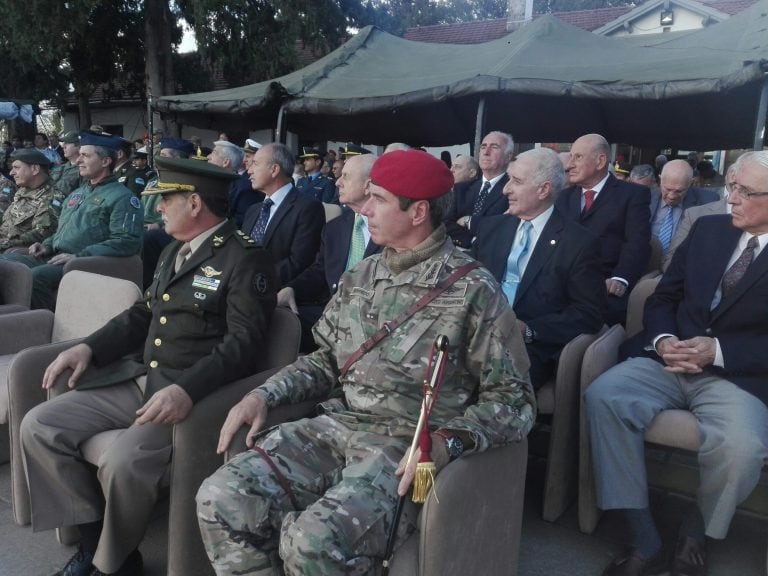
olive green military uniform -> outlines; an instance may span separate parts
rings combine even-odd
[[[13,181],[0,174],[0,217],[1,219],[5,211],[11,204],[13,200],[16,187]]]
[[[141,197],[141,200],[143,212],[143,223],[145,227],[151,224],[157,224],[162,227],[163,223],[161,215],[157,211],[157,205],[160,199],[160,195],[146,195]],[[148,181],[147,187],[151,187],[156,183],[155,179]]]
[[[442,226],[415,250],[398,254],[387,247],[382,254],[367,258],[342,277],[339,287],[313,332],[320,349],[277,373],[252,393],[262,395],[269,406],[326,396],[336,386],[343,392],[344,407],[313,419],[283,425],[259,441],[289,482],[301,509],[296,511],[265,461],[255,452],[241,453],[204,482],[197,496],[199,522],[207,552],[218,575],[243,574],[272,575],[277,546],[287,576],[372,574],[384,550],[397,499],[398,478],[393,474],[412,439],[422,400],[422,388],[433,344],[438,334],[446,335],[450,342],[448,366],[431,419],[432,425],[471,436],[476,452],[522,439],[535,420],[534,398],[528,378],[528,360],[515,317],[496,281],[484,268],[475,269],[389,335],[355,363],[345,377],[339,371],[351,354],[386,322],[392,320],[471,258],[453,247]],[[403,533],[414,519],[405,517]]]
[[[66,198],[70,193],[79,187],[82,183],[79,171],[79,166],[70,162],[66,162],[52,167],[50,174],[51,180],[57,192],[62,198]]]
[[[131,256],[140,251],[142,228],[142,214],[140,201],[112,176],[94,186],[87,181],[68,196],[62,208],[56,232],[41,243],[49,252],[43,259],[21,254],[3,254],[3,258],[19,261],[32,268],[33,280],[32,307],[53,309],[55,305],[55,295],[63,273],[63,265],[51,265],[46,263],[54,254],[65,253],[81,256]]]
[[[123,184],[137,196],[141,196],[141,193],[156,176],[156,174],[154,170],[148,167],[142,170],[140,170],[132,166],[130,166],[125,172]]]
[[[194,402],[223,385],[255,372],[274,305],[277,282],[270,256],[227,221],[210,235],[175,273],[175,258],[182,244],[176,240],[164,250],[153,283],[141,300],[84,341],[93,349],[93,363],[97,368],[86,372],[74,393],[64,394],[37,407],[25,417],[20,431],[30,489],[34,530],[92,522],[103,517],[104,526],[93,563],[106,573],[116,571],[130,552],[140,544],[158,495],[158,486],[170,462],[173,425],[149,423],[134,426],[135,412],[153,392],[173,383],[180,385]],[[78,447],[87,439],[103,430],[127,427],[100,464],[97,483],[88,465],[83,463]],[[143,393],[132,379],[146,374],[146,389]]]
[[[21,246],[29,246],[35,243],[40,242],[55,232],[61,207],[61,199],[55,191],[51,181],[47,180],[37,189],[20,188],[16,191],[13,202],[3,215],[0,227],[0,250]]]

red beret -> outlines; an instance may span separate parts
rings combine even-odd
[[[374,164],[371,170],[370,176],[372,183],[385,189],[396,196],[420,200],[427,200],[441,196],[449,192],[454,184],[453,175],[444,162],[428,153],[418,150],[398,150],[382,155]]]

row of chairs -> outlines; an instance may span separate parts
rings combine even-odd
[[[394,576],[418,574],[428,576],[474,573],[478,571],[489,574],[516,573],[522,518],[524,483],[527,460],[527,441],[457,461],[439,476],[434,491],[440,498],[429,498],[419,516],[420,530],[407,541],[394,557],[390,572]],[[47,398],[39,385],[46,366],[63,350],[71,346],[134,302],[142,294],[133,282],[80,271],[65,274],[59,290],[56,315],[43,309],[0,315],[0,346],[3,335],[16,334],[18,352],[5,356],[9,392],[1,394],[0,398],[10,398],[9,407],[13,511],[15,521],[22,526],[30,522],[29,495],[21,461],[18,433],[21,420],[28,410]],[[194,497],[203,479],[215,471],[225,460],[214,452],[219,430],[230,407],[280,367],[297,358],[301,330],[298,318],[287,309],[277,308],[269,329],[270,338],[259,373],[226,386],[198,402],[187,419],[174,427],[172,464],[163,483],[168,496],[168,575],[212,575],[197,528]],[[83,446],[83,456],[94,465],[122,431],[100,433]],[[316,401],[271,410],[266,426],[312,414]],[[454,530],[468,518],[482,513],[483,529],[470,533]],[[75,527],[58,529],[59,542],[70,545],[80,537]],[[49,393],[49,397],[66,392],[69,373],[64,373]],[[233,454],[245,450],[245,433],[245,429],[233,444]],[[27,336],[33,332],[48,335],[44,342]],[[493,494],[493,502],[487,502],[487,494]],[[474,486],[469,495],[466,489],[468,485]]]

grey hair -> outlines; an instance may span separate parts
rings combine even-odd
[[[220,145],[216,147],[221,156],[229,161],[230,167],[233,171],[237,171],[241,164],[245,153],[241,148],[234,146],[224,146]]]
[[[631,171],[629,177],[630,180],[634,180],[636,179],[641,180],[655,175],[654,168],[649,164],[639,164],[641,165],[634,166]]]
[[[552,197],[554,200],[565,185],[565,172],[558,154],[549,148],[541,147],[526,151],[518,155],[517,159],[528,157],[535,159],[537,165],[532,175],[533,183],[537,186],[541,185],[548,181],[551,185],[553,190]]]
[[[735,171],[739,170],[743,164],[748,162],[757,164],[768,170],[768,151],[764,150],[760,151],[750,151],[746,152],[739,157],[734,164],[733,167]]]
[[[505,147],[505,153],[511,157],[513,153],[514,149],[514,142],[513,138],[510,134],[499,131],[492,131],[485,135],[487,136],[492,135],[498,136],[504,139],[507,143]]]
[[[110,158],[112,167],[114,167],[116,163],[117,159],[117,151],[103,146],[94,145],[94,150],[97,155],[101,158]]]

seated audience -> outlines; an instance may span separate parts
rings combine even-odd
[[[732,213],[698,219],[645,307],[643,332],[626,343],[621,353],[628,359],[603,374],[586,390],[585,401],[599,508],[621,510],[630,528],[631,547],[604,570],[605,576],[654,574],[669,570],[676,575],[703,575],[707,573],[706,538],[724,539],[737,506],[754,490],[768,454],[768,415],[766,385],[768,377],[767,335],[768,315],[764,296],[768,287],[768,192],[764,191],[768,176],[768,151],[748,152],[738,159],[729,200]],[[665,409],[690,410],[697,419],[700,439],[698,499],[681,521],[672,559],[649,510],[643,434],[655,416]]]
[[[485,265],[499,282],[517,316],[517,322],[531,362],[530,375],[534,388],[539,388],[553,375],[560,352],[567,343],[581,333],[595,333],[602,327],[606,301],[606,290],[599,258],[599,245],[596,237],[586,229],[561,215],[554,207],[555,200],[564,185],[565,175],[557,153],[547,148],[538,148],[520,154],[507,168],[508,181],[503,190],[509,205],[508,213],[485,218],[479,227],[471,254]]]

